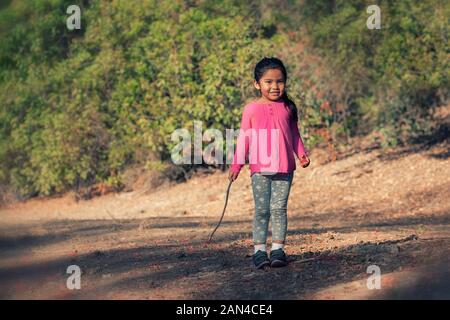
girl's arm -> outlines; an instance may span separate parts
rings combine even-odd
[[[241,120],[241,124],[237,141],[236,149],[232,163],[230,169],[231,172],[239,173],[241,169],[245,163],[245,159],[247,155],[249,148],[249,141],[251,138],[251,124],[249,107],[244,108]]]
[[[295,153],[299,159],[304,155],[306,155],[307,156],[302,139],[300,135],[298,127],[296,121],[291,118],[290,122],[291,134],[292,132],[293,148]]]

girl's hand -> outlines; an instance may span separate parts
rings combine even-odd
[[[304,168],[308,167],[310,163],[310,159],[305,155],[302,155],[300,159],[301,166]]]
[[[233,172],[229,171],[229,175],[228,177],[229,181],[235,181],[237,178],[239,174],[238,172]]]

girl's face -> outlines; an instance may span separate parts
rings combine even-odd
[[[263,99],[269,101],[276,101],[280,100],[285,90],[285,80],[282,72],[278,69],[268,69],[261,78],[259,82],[254,79],[254,85],[256,89],[260,90]]]

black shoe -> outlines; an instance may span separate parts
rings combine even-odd
[[[282,248],[278,248],[280,249],[272,250],[270,253],[270,266],[274,268],[287,266],[286,265],[288,264],[287,259],[285,253]]]
[[[261,269],[265,267],[270,265],[270,261],[266,252],[264,251],[258,250],[252,257],[254,265],[257,269]]]

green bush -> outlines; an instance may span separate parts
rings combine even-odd
[[[309,147],[321,141],[314,128],[328,128],[334,138],[378,130],[385,146],[393,146],[430,129],[427,120],[435,106],[447,101],[449,84],[448,51],[448,29],[449,3],[444,1],[381,1],[382,30],[366,30],[366,9],[370,1],[357,0],[347,1],[286,1],[274,4],[268,1],[194,1],[190,0],[82,1],[82,29],[70,31],[66,28],[66,8],[73,2],[68,0],[13,0],[0,8],[0,184],[9,184],[21,195],[51,194],[98,182],[120,185],[121,173],[132,164],[148,164],[169,160],[173,143],[169,137],[175,128],[187,128],[192,134],[194,121],[202,121],[203,129],[216,128],[225,133],[225,128],[239,128],[243,104],[254,93],[251,85],[253,65],[263,56],[280,55],[289,69],[289,93],[299,105],[301,130]],[[326,63],[318,76],[312,68],[302,71],[304,56],[296,55],[296,41],[304,36],[310,40],[311,51]],[[328,102],[330,109],[322,108]]]

